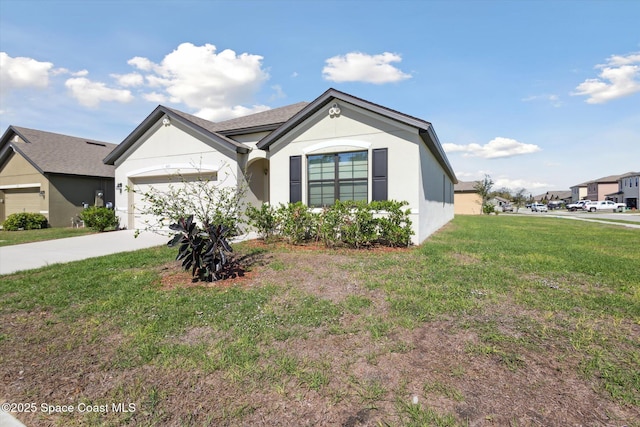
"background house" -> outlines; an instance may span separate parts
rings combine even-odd
[[[136,211],[136,193],[121,193],[120,189],[127,185],[141,189],[166,185],[177,171],[194,176],[205,173],[213,180],[226,185],[236,185],[247,178],[250,183],[249,201],[253,203],[268,202],[275,204],[299,201],[313,207],[333,204],[335,200],[393,200],[408,201],[415,234],[413,243],[418,243],[453,218],[454,185],[457,180],[431,124],[421,120],[330,88],[311,103],[300,103],[219,123],[213,123],[166,107],[160,106],[111,153],[105,158],[105,162],[116,166],[116,207],[122,223],[131,228],[139,228],[144,220]]]
[[[477,192],[474,187],[478,181],[460,181],[454,185],[454,211],[455,215],[478,215],[482,214],[482,198]]]
[[[629,209],[637,209],[640,198],[640,188],[639,184],[640,180],[640,172],[630,172],[621,176],[618,181],[618,192],[606,196],[618,203],[625,203]]]
[[[570,202],[574,203],[580,200],[586,199],[587,197],[587,190],[588,182],[578,184],[574,186],[570,187],[571,193],[571,198]]]
[[[545,203],[552,202],[550,201],[570,202],[572,197],[572,191],[568,190],[555,190],[551,191],[547,191],[546,193],[533,197],[538,201]]]
[[[618,181],[622,175],[611,175],[594,180],[587,183],[587,194],[586,198],[593,201],[605,200],[607,194],[614,193],[618,190]]]
[[[0,140],[0,222],[4,221],[10,214],[22,212],[44,213],[52,227],[71,226],[71,219],[77,217],[83,208],[83,203],[100,206],[114,199],[114,166],[105,165],[101,159],[117,146],[104,142],[13,126],[9,126]]]

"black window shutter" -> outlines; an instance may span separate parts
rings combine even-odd
[[[294,203],[302,200],[302,160],[301,156],[290,156],[290,202]]]
[[[388,155],[386,147],[385,149],[374,149],[372,153],[373,157],[372,161],[373,165],[372,172],[372,200],[377,201],[388,200]]]

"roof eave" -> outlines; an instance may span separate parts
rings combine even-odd
[[[154,111],[123,140],[108,156],[103,159],[103,163],[107,164],[114,165],[117,160],[121,156],[164,115],[168,116],[171,120],[175,120],[194,130],[198,133],[206,138],[217,142],[236,152],[245,154],[250,151],[250,147],[245,147],[221,135],[209,131],[179,115],[175,113],[171,110],[159,104]]]
[[[430,124],[426,129],[422,128],[419,129],[419,133],[422,139],[433,154],[440,165],[442,167],[454,184],[458,183],[457,177],[444,152],[437,136],[432,126]],[[429,137],[425,139],[424,134]]]
[[[38,165],[12,142],[8,142],[13,135],[18,135],[26,143],[28,143],[28,139],[13,126],[9,126],[9,128],[5,132],[0,140],[0,147],[2,147],[0,151],[0,164],[2,164],[6,161],[12,151],[13,152],[19,154],[21,156],[33,167],[41,174],[44,174],[44,172],[40,166]]]

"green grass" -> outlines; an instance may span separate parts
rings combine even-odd
[[[6,246],[40,241],[57,239],[95,233],[96,232],[88,228],[49,228],[45,229],[30,230],[14,231],[10,231],[0,230],[0,246]]]
[[[397,252],[343,252],[348,261],[326,266],[360,284],[360,289],[341,299],[308,292],[288,279],[294,267],[289,249],[255,249],[243,244],[236,246],[239,253],[277,256],[280,250],[288,254],[265,267],[270,279],[259,285],[227,287],[189,287],[167,290],[159,288],[160,268],[175,256],[173,249],[157,248],[58,265],[2,277],[0,284],[0,319],[10,319],[13,328],[0,328],[0,346],[24,345],[28,352],[45,352],[51,360],[118,336],[109,348],[113,353],[82,368],[103,373],[143,372],[147,369],[194,373],[201,377],[219,374],[239,397],[209,416],[219,423],[241,424],[261,406],[249,397],[259,391],[302,402],[310,393],[335,405],[351,403],[372,410],[383,407],[392,410],[381,419],[382,425],[465,425],[451,413],[442,413],[426,403],[411,404],[404,388],[389,386],[384,380],[351,373],[358,363],[379,368],[386,358],[411,355],[417,344],[396,338],[435,322],[449,322],[453,332],[470,333],[477,339],[462,346],[465,356],[472,360],[492,360],[513,376],[529,368],[531,356],[550,357],[562,362],[607,400],[623,406],[640,407],[640,342],[636,331],[640,323],[639,230],[551,218],[532,218],[504,215],[487,217],[457,217],[452,224],[413,250]],[[83,419],[97,423],[133,422],[160,426],[175,409],[164,404],[166,397],[189,390],[167,390],[150,378],[137,376],[134,383],[115,387],[93,403],[134,397],[150,416],[143,421],[138,414],[112,418]],[[464,403],[467,392],[458,383],[469,369],[458,361],[448,370],[448,380],[416,378],[421,394]],[[334,341],[356,339],[358,344],[340,348],[340,354],[326,354],[320,349],[297,352],[290,348],[311,346],[317,340]],[[23,337],[15,335],[14,328],[27,327],[35,315],[44,316],[42,327]],[[46,400],[39,389],[28,390],[29,395],[13,397]],[[412,372],[403,372],[405,384],[413,380]],[[0,366],[12,356],[0,352]]]

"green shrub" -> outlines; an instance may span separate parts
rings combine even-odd
[[[298,244],[307,241],[316,236],[316,232],[317,218],[308,207],[301,202],[280,205],[277,212],[277,219],[281,227],[280,233],[289,243]]]
[[[260,236],[266,241],[271,240],[277,232],[279,225],[279,220],[277,210],[267,203],[263,203],[260,209],[253,206],[248,207],[245,213],[248,219],[248,224],[254,227]]]
[[[337,200],[334,205],[326,207],[323,210],[319,215],[318,222],[318,238],[328,247],[332,247],[342,243],[341,235],[347,216],[349,213],[347,205]]]
[[[79,216],[84,222],[85,226],[97,231],[102,232],[109,228],[117,228],[119,224],[118,218],[115,214],[114,210],[103,207],[92,206],[83,210]]]
[[[372,210],[376,211],[380,216],[377,218],[379,243],[389,246],[396,247],[409,245],[411,237],[414,234],[412,228],[412,223],[410,219],[410,209],[403,210],[403,207],[409,204],[406,202],[400,202],[399,201],[375,201],[370,204]]]
[[[491,214],[496,212],[495,207],[493,204],[489,203],[483,205],[483,213],[486,214]]]
[[[251,206],[247,211],[248,222],[266,239],[280,237],[293,244],[297,244],[314,239],[321,240],[327,248],[342,245],[358,248],[369,246],[377,243],[388,246],[408,246],[413,233],[410,217],[410,209],[402,210],[408,202],[386,201],[376,201],[372,203],[348,201],[342,202],[338,200],[331,206],[325,207],[320,213],[315,213],[302,202],[282,204],[276,209],[265,204],[259,209]]]
[[[347,209],[347,214],[340,229],[340,240],[351,247],[358,248],[371,245],[378,238],[377,227],[377,223],[370,205],[363,201],[355,202],[350,201],[344,202],[337,201],[336,204],[344,204]]]
[[[24,213],[17,213],[9,215],[3,224],[3,229],[9,231],[37,229],[47,228],[48,224],[47,218],[43,214],[26,212]]]

